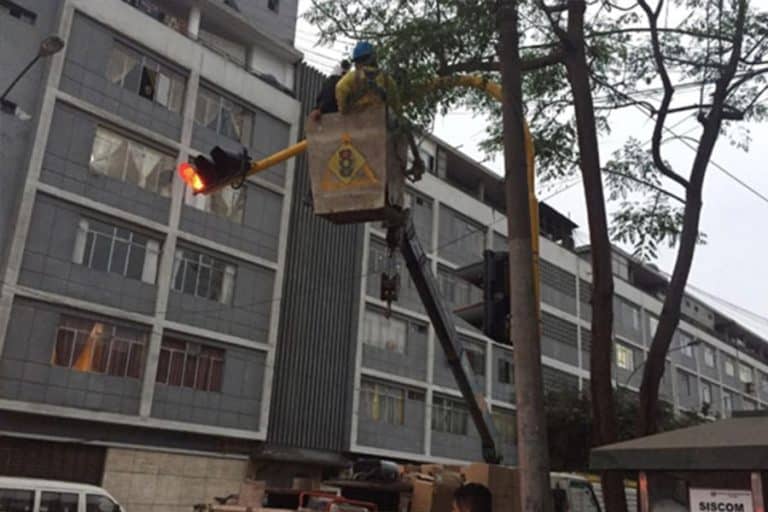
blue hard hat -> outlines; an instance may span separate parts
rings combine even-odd
[[[356,61],[361,59],[372,55],[375,53],[374,46],[370,42],[366,41],[361,41],[356,44],[353,50],[352,56],[352,60]]]

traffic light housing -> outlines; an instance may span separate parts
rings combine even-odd
[[[210,153],[210,159],[202,155],[195,156],[191,163],[185,162],[179,166],[179,174],[186,184],[193,189],[195,194],[201,193],[206,194],[213,192],[226,185],[234,183],[236,187],[242,184],[251,169],[251,160],[245,148],[240,152],[227,151],[217,145]]]

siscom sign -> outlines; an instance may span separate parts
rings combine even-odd
[[[690,512],[753,512],[753,504],[751,491],[747,490],[731,490],[701,489],[691,488],[689,494]]]

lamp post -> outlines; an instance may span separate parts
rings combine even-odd
[[[682,345],[674,349],[667,352],[667,355],[684,349],[690,347],[696,346],[702,343],[702,340],[694,340],[684,345]],[[637,372],[641,368],[647,363],[647,359],[635,367],[628,377],[624,380],[623,386],[627,387],[632,378]]]
[[[36,55],[16,77],[0,96],[0,100],[5,108],[6,101],[5,99],[7,95],[24,75],[29,71],[39,59],[48,57],[57,53],[66,45],[62,39],[55,35],[50,35],[40,42],[40,46]]]

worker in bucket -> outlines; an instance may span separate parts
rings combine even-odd
[[[351,68],[351,64],[349,60],[344,59],[334,69],[329,77],[323,83],[321,90],[316,99],[314,108],[310,113],[310,118],[316,122],[320,121],[322,114],[339,112],[338,106],[336,98],[336,86],[338,82]]]
[[[413,181],[420,180],[425,168],[412,132],[407,122],[401,115],[401,104],[398,89],[395,82],[389,75],[379,68],[375,47],[369,41],[360,41],[354,47],[352,57],[355,69],[342,77],[336,85],[336,99],[339,110],[343,115],[362,111],[366,109],[384,104],[395,114],[394,121],[390,126],[390,130],[395,129],[399,130],[405,138],[410,148],[413,159],[411,167],[405,170],[405,174]]]
[[[451,512],[492,512],[492,496],[490,491],[486,486],[476,483],[467,483],[458,488],[454,493],[454,497]]]
[[[352,60],[356,69],[340,78],[336,86],[336,99],[340,113],[345,114],[363,110],[370,107],[380,105],[385,103],[397,113],[400,109],[400,103],[398,91],[394,80],[379,68],[375,48],[369,41],[359,41],[353,49]]]

